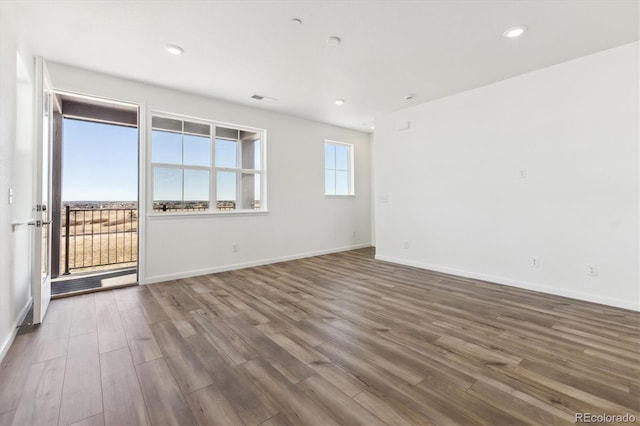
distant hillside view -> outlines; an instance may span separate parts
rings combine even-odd
[[[153,206],[153,211],[164,212],[195,211],[205,211],[209,209],[209,201],[191,201],[193,202],[185,201],[154,201]],[[236,210],[237,206],[236,201],[230,200],[218,200],[216,203],[216,210],[221,211],[227,211]],[[257,200],[251,203],[251,209],[260,209],[260,201]]]
[[[71,209],[133,209],[138,210],[138,201],[64,201],[63,204],[63,210],[67,205],[71,207]]]
[[[138,210],[138,201],[65,201],[63,204],[63,215],[66,206],[69,206],[71,210],[97,210],[121,209]],[[209,201],[185,201],[164,200],[162,201],[153,201],[153,211],[164,212],[195,211],[205,211],[209,209]],[[223,211],[232,210],[236,210],[236,202],[232,200],[220,200],[216,202],[216,210]],[[260,201],[257,200],[251,204],[253,209],[260,209]]]

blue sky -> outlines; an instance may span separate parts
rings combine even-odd
[[[64,145],[63,150],[62,201],[136,201],[138,180],[137,175],[138,148],[136,128],[125,127],[70,119],[64,119],[63,124]]]

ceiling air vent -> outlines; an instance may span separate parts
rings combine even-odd
[[[276,101],[276,99],[270,97],[257,94],[254,94],[250,97],[253,99],[261,101],[263,100],[270,101]]]

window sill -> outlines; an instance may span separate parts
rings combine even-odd
[[[343,195],[326,195],[325,193],[325,198],[330,199],[337,199],[352,198],[356,198],[356,196],[355,194]]]
[[[266,215],[270,212],[267,210],[240,210],[236,211],[219,211],[213,212],[209,211],[203,212],[190,212],[156,213],[151,213],[146,216],[151,220],[166,219],[188,218],[201,217],[236,216],[250,216],[254,215],[259,216]]]

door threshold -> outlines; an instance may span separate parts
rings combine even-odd
[[[54,295],[51,296],[52,301],[53,300],[80,295],[100,292],[105,291],[130,287],[139,286],[138,282],[133,283],[129,283],[116,285],[105,287],[99,287],[80,290],[67,292]]]
[[[111,271],[108,273],[75,275],[77,276],[66,277],[62,280],[56,280],[52,282],[52,298],[67,297],[65,296],[90,293],[96,291],[132,286],[138,284],[137,280],[136,269],[127,268],[116,271]]]
[[[106,275],[117,274],[128,272],[135,273],[138,267],[134,266],[130,266],[128,267],[118,268],[102,270],[97,270],[85,272],[77,272],[65,275],[60,275],[57,277],[52,279],[52,282],[61,282],[78,279],[90,277],[97,277]]]

